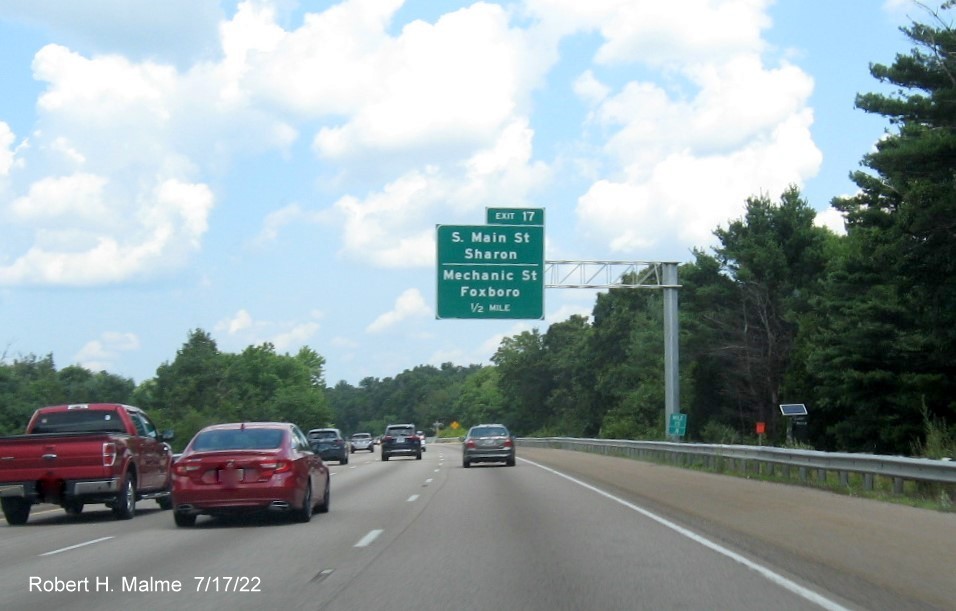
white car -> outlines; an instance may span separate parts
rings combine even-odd
[[[374,443],[372,437],[369,433],[354,433],[350,439],[350,447],[351,453],[361,450],[366,450],[370,452],[374,452]]]
[[[421,441],[421,449],[423,452],[426,451],[426,439],[425,434],[421,431],[417,431],[416,434],[419,437]]]

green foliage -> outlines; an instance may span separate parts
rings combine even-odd
[[[477,366],[459,367],[446,362],[439,368],[432,366],[419,366],[403,372],[395,377],[382,380],[375,378],[364,378],[356,388],[342,381],[326,392],[335,425],[347,433],[362,432],[381,433],[388,423],[412,422],[422,431],[434,432],[433,423],[438,422],[445,426],[456,420],[463,421],[462,410],[473,406],[462,404],[461,396],[466,392],[477,401],[475,409],[482,409],[481,403],[489,386],[478,379],[469,383],[470,377],[480,374],[481,368]],[[493,410],[495,402],[500,402],[500,395],[491,397],[486,407]]]
[[[725,444],[735,444],[740,442],[740,436],[737,431],[733,428],[715,421],[710,421],[702,428],[700,436],[702,441],[706,443]]]
[[[10,364],[0,357],[0,434],[22,434],[30,417],[37,408],[42,406],[73,403],[108,402],[130,403],[134,388],[133,381],[103,371],[95,373],[77,366],[69,366],[57,372],[52,355],[41,358],[31,355],[15,359]]]
[[[209,424],[236,421],[286,421],[295,423],[305,430],[327,426],[332,416],[323,382],[324,358],[306,347],[295,355],[277,354],[272,343],[250,346],[238,354],[220,352],[214,340],[203,330],[191,332],[174,360],[159,367],[155,378],[140,385],[133,394],[136,404],[148,410],[160,428],[173,428],[176,432],[175,448],[182,448],[200,428]]]
[[[928,409],[924,405],[922,411],[924,427],[925,441],[918,440],[913,443],[913,455],[926,458],[939,459],[946,458],[956,460],[956,429],[948,428],[945,420],[931,415]]]

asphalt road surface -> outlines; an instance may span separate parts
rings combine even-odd
[[[348,465],[333,465],[331,511],[300,525],[278,517],[223,520],[200,517],[194,528],[176,528],[170,512],[143,501],[134,520],[117,522],[105,507],[88,507],[81,516],[68,516],[58,508],[37,506],[25,527],[0,526],[0,610],[153,609],[478,610],[581,610],[956,609],[956,516],[836,495],[815,490],[693,472],[623,459],[561,451],[519,448],[518,466],[478,465],[463,470],[458,444],[430,444],[422,460],[396,457],[385,463],[375,454],[353,454]]]

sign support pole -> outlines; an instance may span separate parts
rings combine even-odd
[[[665,428],[672,415],[680,413],[679,382],[679,355],[678,292],[677,263],[667,262],[662,264],[664,312],[665,410]]]

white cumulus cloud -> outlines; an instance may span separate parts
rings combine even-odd
[[[408,289],[397,298],[393,309],[379,316],[365,330],[370,333],[378,333],[399,323],[410,318],[433,316],[433,311],[427,304],[418,289]]]

